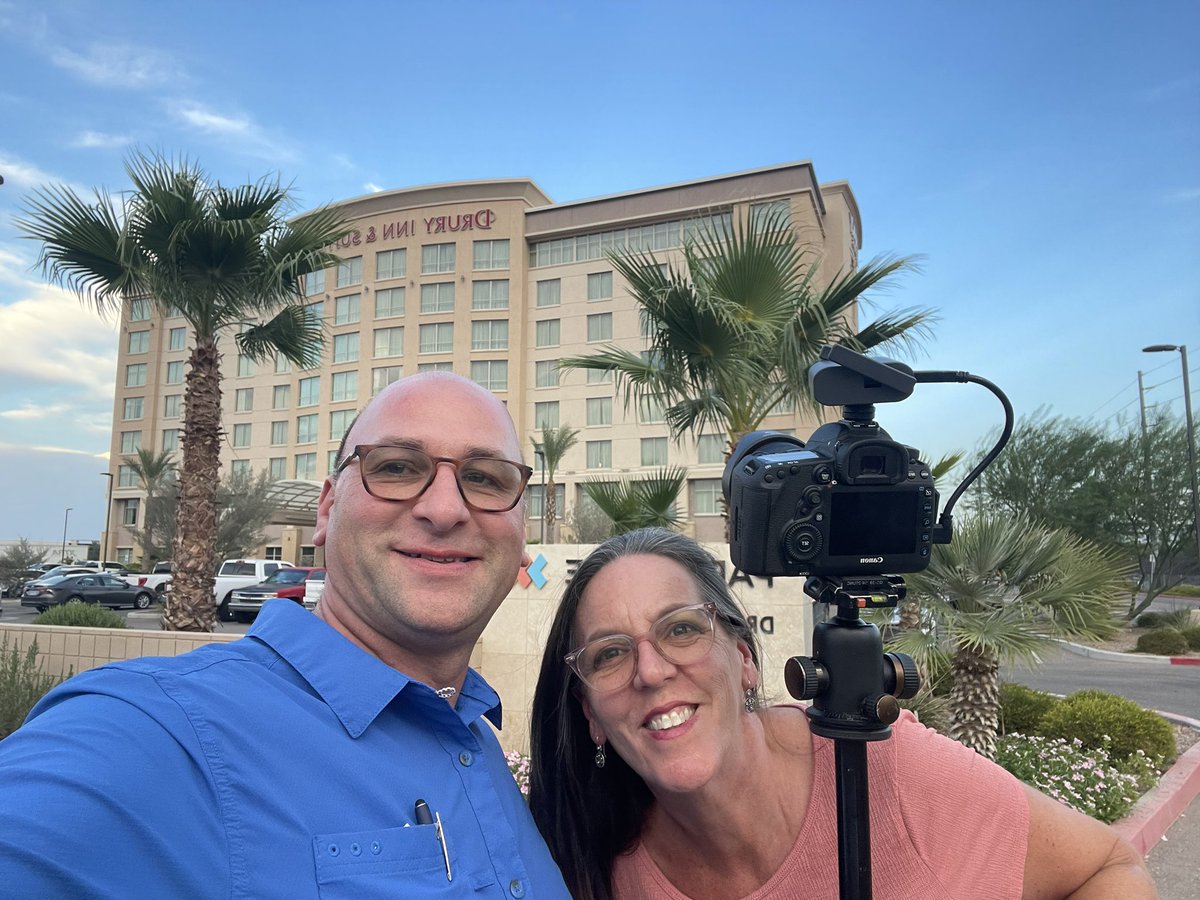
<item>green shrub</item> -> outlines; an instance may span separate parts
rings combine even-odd
[[[52,625],[86,627],[125,628],[125,622],[120,615],[111,610],[94,604],[73,602],[52,607],[34,618],[31,624],[40,625]]]
[[[1185,639],[1190,650],[1200,651],[1200,626],[1194,626],[1184,629],[1180,632]]]
[[[1105,748],[1116,763],[1132,758],[1141,750],[1150,760],[1169,762],[1176,756],[1174,732],[1169,723],[1160,716],[1123,697],[1096,690],[1084,690],[1073,693],[1045,714],[1041,721],[1041,734],[1052,738],[1079,739],[1085,747],[1096,749]]]
[[[1188,641],[1181,632],[1172,629],[1160,628],[1148,632],[1138,637],[1135,649],[1138,652],[1160,655],[1173,655],[1188,652]]]
[[[1161,614],[1160,626],[1180,630],[1192,626],[1192,621],[1190,609],[1185,608],[1180,608]]]
[[[1155,612],[1146,612],[1138,616],[1135,622],[1135,626],[1141,628],[1156,628],[1161,626],[1162,622],[1162,614]]]
[[[1000,690],[1001,716],[1001,734],[1019,733],[1028,735],[1040,733],[1040,723],[1045,714],[1061,701],[1050,694],[1032,689],[1020,684],[1003,683]]]
[[[63,678],[41,672],[37,659],[38,646],[35,640],[23,654],[14,642],[10,648],[6,634],[0,644],[0,739],[5,738],[20,726],[31,708],[43,695],[60,682]]]

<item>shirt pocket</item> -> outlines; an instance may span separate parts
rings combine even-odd
[[[313,846],[318,893],[321,898],[331,900],[415,897],[437,899],[463,896],[469,882],[455,872],[453,881],[447,879],[445,858],[433,824],[366,831],[318,835],[314,837]]]

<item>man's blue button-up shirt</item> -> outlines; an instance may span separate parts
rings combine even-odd
[[[289,600],[267,602],[247,637],[173,658],[145,658],[104,666],[71,679],[44,697],[18,731],[0,743],[0,896],[37,897],[537,898],[569,896],[507,767],[497,740],[482,716],[500,726],[499,697],[478,674],[470,670],[454,708],[428,687],[389,667]],[[422,824],[414,808],[423,799],[435,824]]]

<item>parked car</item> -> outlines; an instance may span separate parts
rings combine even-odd
[[[27,582],[43,577],[43,570],[37,569],[26,569],[9,573],[5,578],[2,588],[3,596],[15,598],[20,597]]]
[[[132,586],[143,587],[156,593],[161,597],[165,594],[172,579],[172,569],[170,561],[162,561],[155,564],[150,574],[145,574],[128,572],[122,573],[122,577]]]
[[[214,598],[217,604],[217,618],[222,621],[230,621],[235,617],[229,606],[234,590],[250,587],[261,583],[267,578],[281,568],[290,568],[294,565],[288,561],[259,559],[227,559],[222,562],[214,581]]]
[[[37,581],[26,587],[21,599],[22,607],[34,607],[41,613],[51,606],[74,602],[94,603],[109,607],[122,607],[126,606],[142,609],[148,608],[154,600],[153,593],[143,588],[131,586],[122,579],[110,574],[92,573],[55,576]]]
[[[104,571],[122,577],[129,573],[129,569],[122,563],[111,561],[101,563],[100,561],[92,560],[76,562],[75,565],[97,571]]]
[[[36,583],[44,582],[48,579],[67,575],[86,574],[94,574],[94,570],[85,567],[72,565],[57,565],[24,582],[17,596],[23,597],[24,591]]]
[[[303,602],[305,608],[311,611],[315,609],[324,591],[326,580],[326,569],[314,569],[305,583]]]
[[[236,620],[244,622],[252,621],[257,615],[265,601],[279,597],[290,599],[303,606],[307,580],[318,571],[324,575],[325,570],[306,567],[289,567],[279,569],[259,584],[233,590],[228,608]]]

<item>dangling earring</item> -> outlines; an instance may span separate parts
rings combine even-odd
[[[756,710],[757,703],[753,687],[748,687],[745,691],[745,708],[748,713],[752,713]]]
[[[604,746],[605,745],[597,743],[596,746],[596,750],[594,758],[595,765],[599,769],[603,769],[606,764],[606,754]]]

